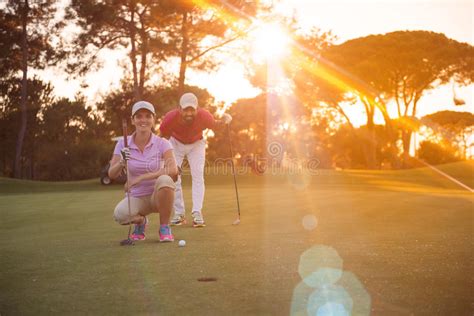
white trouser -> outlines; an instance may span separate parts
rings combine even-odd
[[[170,141],[173,147],[176,160],[178,166],[181,166],[186,156],[190,166],[192,181],[192,201],[193,203],[192,212],[201,212],[203,204],[205,188],[204,181],[205,151],[206,143],[204,139],[199,140],[191,144],[183,144],[171,136]],[[175,200],[174,204],[175,214],[185,215],[185,208],[183,194],[182,190],[181,177],[179,179],[176,183]]]

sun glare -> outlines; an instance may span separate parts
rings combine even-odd
[[[252,42],[253,57],[255,61],[259,62],[271,59],[272,60],[279,60],[286,56],[289,52],[290,39],[287,33],[279,24],[273,23],[269,24],[263,24],[254,31],[252,35]]]

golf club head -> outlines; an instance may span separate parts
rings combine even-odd
[[[133,246],[134,244],[133,240],[132,240],[128,238],[129,239],[122,240],[120,243],[121,246]]]
[[[239,225],[240,223],[240,218],[238,218],[231,224],[234,225]]]

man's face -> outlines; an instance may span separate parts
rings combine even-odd
[[[196,110],[192,107],[185,107],[187,108],[183,109],[180,110],[181,116],[183,120],[186,124],[191,124],[194,120],[196,116]]]

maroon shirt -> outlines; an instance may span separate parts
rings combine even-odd
[[[168,112],[165,116],[160,126],[161,135],[165,137],[171,136],[183,144],[191,144],[203,138],[202,131],[209,128],[210,129],[214,128],[215,124],[215,120],[212,114],[208,111],[198,107],[196,116],[192,124],[185,124],[182,119],[179,109],[175,109]]]

